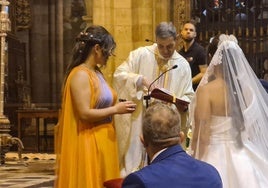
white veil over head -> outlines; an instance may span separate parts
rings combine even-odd
[[[246,145],[257,154],[267,159],[268,157],[268,95],[255,74],[247,60],[242,50],[239,46],[235,36],[222,34],[223,35],[218,36],[218,44],[217,49],[196,91],[196,93],[190,105],[190,120],[192,124],[193,132],[193,137],[191,146],[194,151],[197,158],[200,158],[200,152],[204,151],[204,146],[209,142],[211,119],[212,116],[222,116],[230,118],[232,122],[231,124],[236,136],[239,135],[242,144]]]

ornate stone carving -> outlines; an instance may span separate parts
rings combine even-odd
[[[29,0],[16,0],[15,12],[16,18],[16,24],[17,30],[28,29],[30,27],[31,17],[31,10]]]
[[[180,34],[180,30],[184,21],[190,18],[190,4],[188,0],[174,0],[174,25],[176,26],[178,34],[179,32]],[[178,40],[178,50],[180,49],[182,45],[182,42],[179,37]]]

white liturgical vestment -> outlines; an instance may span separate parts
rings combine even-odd
[[[131,52],[130,53],[126,61],[121,64],[116,70],[114,74],[113,85],[114,88],[117,92],[119,99],[133,100],[137,105],[135,112],[133,114],[115,115],[115,125],[119,146],[119,153],[121,169],[121,174],[123,177],[143,166],[142,162],[143,160],[144,148],[140,140],[143,111],[146,109],[146,103],[143,98],[148,92],[144,86],[141,86],[141,77],[144,76],[152,82],[155,79],[164,71],[176,65],[179,66],[178,67],[169,71],[161,77],[156,83],[157,86],[168,90],[178,98],[190,102],[194,94],[192,87],[192,83],[191,70],[188,62],[180,55],[175,51],[169,60],[160,59],[160,55],[158,55],[157,44],[154,44],[150,46],[141,47]],[[154,101],[150,98],[150,102]],[[181,126],[185,128],[185,125]]]

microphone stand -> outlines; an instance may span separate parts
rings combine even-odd
[[[160,74],[153,82],[151,82],[150,86],[149,84],[147,95],[144,96],[144,100],[146,101],[146,107],[147,109],[149,105],[149,101],[151,97],[149,91],[150,93],[150,90],[153,84],[160,78],[165,74],[170,71],[177,68],[178,66],[179,65],[175,65],[173,66],[169,69],[168,69]]]

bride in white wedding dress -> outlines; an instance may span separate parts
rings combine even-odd
[[[212,54],[214,54],[205,74],[199,85],[190,107],[191,118],[193,130],[193,137],[191,143],[191,149],[195,158],[205,161],[216,167],[220,174],[222,179],[224,188],[268,188],[268,95],[264,89],[247,61],[241,48],[238,46],[236,38],[232,35],[221,35],[215,37],[207,50]]]

